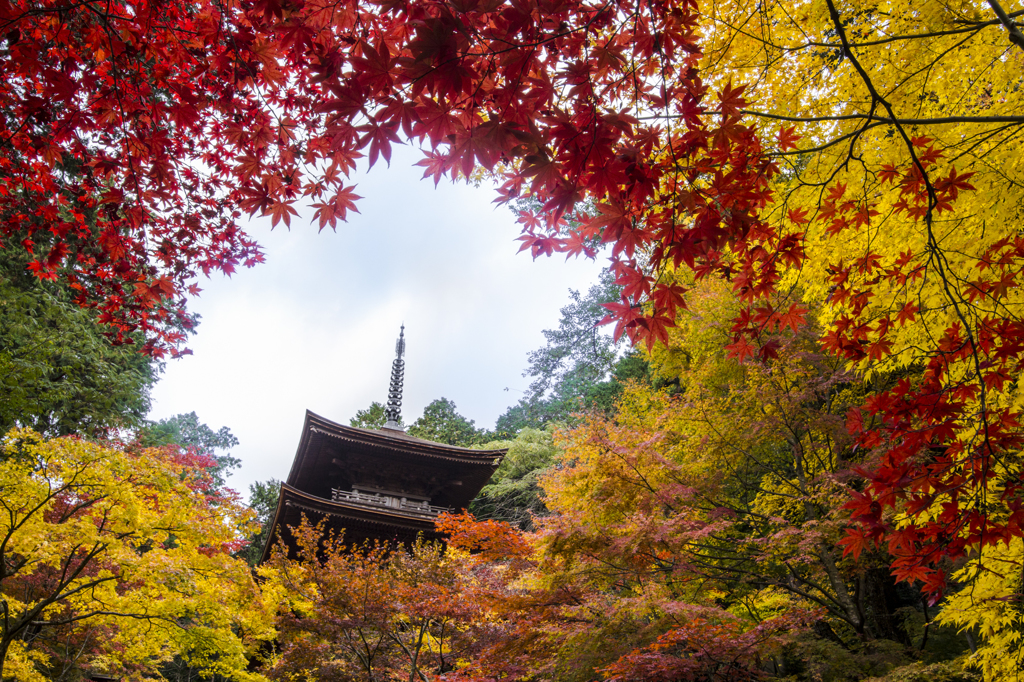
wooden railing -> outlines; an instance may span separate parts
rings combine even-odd
[[[336,489],[332,489],[332,501],[353,503],[358,505],[376,508],[389,509],[426,517],[434,517],[443,512],[450,511],[447,507],[434,506],[425,501],[408,500],[404,498],[385,495],[364,493],[356,491],[348,491]]]

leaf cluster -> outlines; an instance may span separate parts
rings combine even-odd
[[[409,435],[435,442],[466,447],[482,444],[491,438],[485,430],[476,428],[473,421],[459,414],[453,401],[443,397],[433,401],[426,406],[422,415],[411,424],[408,429]]]
[[[206,469],[212,480],[213,487],[222,488],[226,485],[226,475],[240,466],[241,462],[229,453],[218,453],[217,450],[228,450],[238,445],[239,441],[225,425],[216,431],[204,423],[200,422],[196,412],[180,414],[154,422],[148,422],[136,435],[137,443],[143,447],[157,447],[173,445],[211,460],[211,465]]]
[[[544,430],[523,428],[513,440],[488,442],[484,445],[485,449],[508,449],[499,467],[470,506],[470,510],[477,518],[499,520],[527,530],[532,528],[534,517],[547,514],[539,481],[558,459],[558,451],[554,443],[554,427],[550,426]]]
[[[584,294],[570,289],[570,303],[561,309],[558,329],[542,331],[547,345],[528,354],[529,365],[523,376],[533,379],[524,396],[497,419],[495,430],[502,437],[511,437],[524,428],[544,429],[547,425],[573,423],[577,414],[594,410],[610,415],[626,380],[648,381],[646,358],[638,351],[622,351],[621,344],[614,341],[607,329],[600,326],[608,311],[604,306],[619,299],[621,291],[610,271],[604,270],[599,281]]]
[[[270,561],[259,569],[264,580],[285,597],[278,620],[280,653],[266,673],[273,679],[291,680],[295,678],[371,680],[388,679],[429,680],[429,676],[447,673],[472,652],[489,626],[478,618],[480,606],[468,555],[419,540],[406,550],[391,551],[383,546],[346,546],[341,538],[327,535],[304,519],[300,527],[291,529],[297,545],[297,554],[290,558],[282,545],[276,548]]]

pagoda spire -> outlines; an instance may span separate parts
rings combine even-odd
[[[401,408],[404,379],[404,364],[403,356],[405,351],[404,328],[404,323],[401,328],[400,336],[396,343],[396,358],[393,363],[387,405],[385,411],[387,421],[383,428],[404,431],[401,425]]]

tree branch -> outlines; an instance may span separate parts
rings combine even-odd
[[[1024,35],[1001,6],[997,0],[987,0],[989,5],[993,10],[998,18],[999,22],[1006,28],[1009,35],[1009,40],[1024,51]],[[1014,15],[1020,14],[1017,11]]]

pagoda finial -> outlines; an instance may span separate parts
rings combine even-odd
[[[398,430],[403,430],[400,424],[401,420],[401,407],[404,378],[404,364],[403,356],[405,351],[404,328],[403,322],[399,338],[396,343],[396,358],[393,363],[387,405],[385,411],[387,421],[383,428]]]

